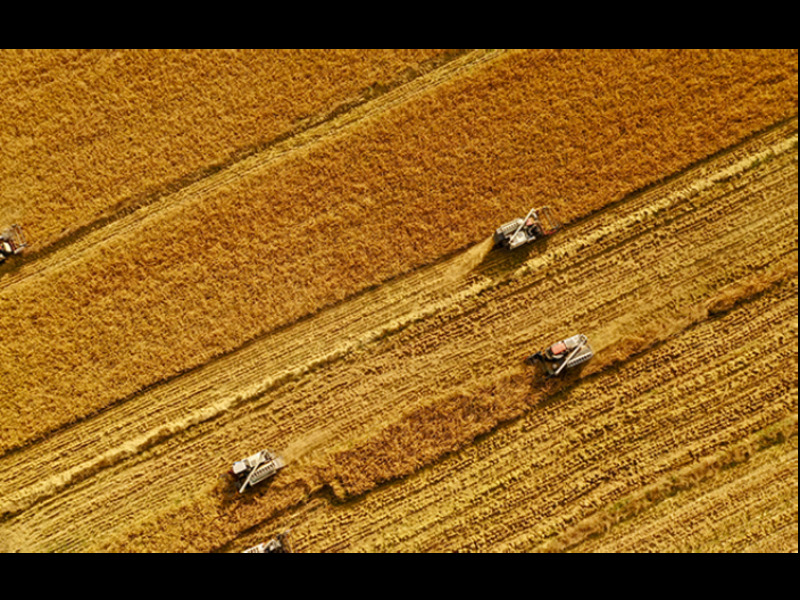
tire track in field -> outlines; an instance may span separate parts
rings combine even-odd
[[[740,160],[740,168],[729,170],[721,185],[688,186],[689,178],[633,198],[577,224],[526,260],[538,266],[514,265],[515,254],[479,267],[461,285],[484,284],[483,294],[467,295],[441,307],[442,320],[430,313],[430,323],[413,319],[398,336],[368,338],[367,343],[385,341],[389,348],[376,355],[354,348],[350,359],[339,355],[311,372],[301,363],[298,372],[263,390],[266,363],[260,359],[241,371],[242,354],[222,365],[215,380],[205,366],[195,380],[187,376],[149,391],[127,417],[115,408],[108,421],[93,418],[3,460],[3,494],[14,523],[24,524],[46,548],[75,549],[94,543],[84,537],[86,531],[111,531],[123,522],[180,498],[207,492],[208,478],[198,483],[197,474],[220,473],[227,468],[228,459],[250,451],[255,446],[291,447],[299,469],[335,450],[337,438],[351,444],[406,408],[430,399],[429,393],[492,374],[549,338],[574,315],[597,328],[620,319],[627,311],[615,289],[592,291],[612,273],[626,282],[623,298],[656,293],[665,280],[679,292],[689,279],[714,282],[736,265],[752,270],[792,247],[785,232],[796,226],[796,206],[785,198],[796,192],[796,181],[787,187],[787,156],[778,156],[753,169],[758,152]],[[330,349],[330,341],[342,338],[343,317],[353,308],[348,301],[331,323],[337,326],[309,338],[287,334],[289,340],[316,340],[318,349]],[[226,404],[228,409],[181,430],[181,418],[195,419],[186,403],[205,395],[201,408],[213,407],[215,399]],[[138,435],[148,436],[162,425],[177,430],[120,454],[100,465],[96,456],[116,451]],[[49,489],[41,486],[54,481],[47,457],[66,456],[79,472]],[[681,296],[658,293],[659,301],[639,316],[648,320]],[[757,232],[756,239],[777,238],[785,243],[754,254],[747,246]],[[285,351],[270,335],[251,347],[257,353]],[[441,283],[454,268],[450,261],[435,268],[426,280]],[[404,277],[371,291],[384,294],[391,284],[402,297]],[[357,322],[377,308],[373,302],[350,314]],[[452,342],[438,354],[431,343],[440,335]],[[569,290],[583,290],[590,303],[570,298]],[[631,256],[649,256],[647,263],[626,265]],[[544,295],[557,306],[557,311],[535,302]],[[175,411],[165,420],[152,419],[151,412]],[[740,209],[749,204],[758,209],[757,219]],[[250,389],[255,395],[229,400]],[[105,510],[86,512],[87,506],[103,506]],[[492,269],[506,268],[492,280]],[[656,203],[667,195],[672,203]]]
[[[0,278],[0,290],[9,287],[22,280],[36,276],[54,268],[66,268],[79,261],[88,261],[92,259],[91,251],[108,240],[145,227],[154,219],[166,218],[170,211],[200,199],[213,191],[269,166],[275,162],[307,151],[315,145],[345,134],[363,121],[374,118],[402,103],[501,56],[505,50],[475,50],[456,57],[436,68],[373,98],[337,111],[330,116],[306,129],[292,134],[271,144],[265,149],[249,155],[225,167],[209,169],[212,173],[167,195],[151,194],[151,200],[131,208],[121,209],[116,213],[87,226],[27,258],[23,257]]]
[[[56,433],[24,450],[0,459],[6,477],[0,478],[0,515],[17,513],[27,506],[196,425],[213,420],[286,383],[294,381],[418,321],[459,305],[503,282],[538,273],[531,281],[540,281],[548,269],[570,260],[589,260],[633,234],[641,235],[661,222],[658,218],[660,212],[688,210],[694,198],[720,181],[746,171],[750,165],[789,151],[794,138],[773,140],[770,146],[700,178],[692,177],[689,184],[678,183],[670,193],[641,196],[630,200],[622,209],[600,214],[570,228],[566,235],[559,235],[544,252],[528,254],[528,259],[514,268],[514,263],[526,254],[495,252],[486,260],[490,240],[440,263],[396,279],[252,343],[238,351],[134,396],[106,411]],[[69,456],[69,464],[62,459],[57,473],[32,467],[28,458],[31,451],[44,456]],[[594,340],[595,348],[602,349],[603,338]],[[611,264],[600,269],[620,269]]]
[[[781,447],[762,451],[757,456],[745,456],[733,470],[727,465],[724,470],[712,462],[713,471],[705,480],[695,483],[690,480],[698,478],[690,470],[688,489],[675,495],[671,490],[659,505],[633,517],[621,527],[610,529],[577,544],[573,549],[582,552],[690,552],[704,551],[741,552],[755,544],[768,543],[773,536],[781,540],[780,545],[785,547],[788,536],[780,530],[789,525],[797,526],[797,449],[788,443],[781,443]],[[716,542],[714,538],[725,538],[724,543]],[[747,449],[749,455],[754,451]]]

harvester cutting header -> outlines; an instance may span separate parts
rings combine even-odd
[[[561,226],[560,222],[555,217],[552,210],[549,206],[544,206],[538,209],[533,209],[523,218],[517,218],[499,227],[494,234],[494,244],[512,250],[522,245],[555,233]]]
[[[21,252],[28,244],[20,225],[15,224],[0,233],[0,265],[8,258]]]

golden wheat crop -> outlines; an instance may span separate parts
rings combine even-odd
[[[101,408],[152,383],[196,366],[253,338],[369,286],[486,238],[497,225],[533,205],[552,204],[568,223],[797,112],[797,51],[639,52],[617,51],[521,51],[509,53],[384,112],[379,119],[366,119],[339,135],[188,201],[147,226],[99,247],[65,270],[55,270],[0,290],[0,325],[5,339],[0,352],[0,382],[16,391],[0,405],[0,448],[10,448]]]
[[[14,220],[27,225],[33,248],[40,248],[112,212],[184,185],[280,136],[307,125],[342,106],[362,100],[376,87],[413,74],[426,61],[448,58],[448,50],[301,50],[5,50],[0,53],[0,225]]]
[[[261,337],[167,382],[139,390],[134,396],[0,456],[0,548],[9,551],[237,551],[291,527],[293,544],[299,552],[384,551],[580,551],[586,548],[791,550],[796,527],[797,303],[797,117],[779,123],[663,181],[575,221],[553,237],[511,253],[486,251],[492,238],[391,279]],[[588,334],[596,357],[562,379],[545,380],[521,359],[557,338],[578,332]],[[288,467],[250,493],[239,495],[223,482],[231,460],[262,447],[277,449]],[[23,264],[1,280],[8,290],[81,266],[48,261],[64,257],[59,250]],[[97,246],[124,248],[125,231]]]

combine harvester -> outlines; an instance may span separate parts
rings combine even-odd
[[[288,537],[288,530],[281,533],[276,537],[267,542],[263,542],[245,550],[241,553],[292,553],[292,549]]]
[[[561,226],[549,206],[544,206],[538,209],[531,209],[525,218],[517,218],[499,227],[494,234],[494,245],[512,250],[525,244],[555,233]]]
[[[582,334],[578,334],[553,344],[546,349],[530,356],[525,360],[530,364],[542,363],[548,377],[557,377],[566,369],[571,369],[591,359],[594,355],[586,336]]]
[[[23,232],[19,225],[14,224],[0,234],[0,264],[4,263],[7,258],[18,254],[28,245]]]
[[[285,466],[284,460],[278,455],[266,449],[244,459],[234,462],[230,472],[236,480],[238,492],[243,493],[246,488],[254,486],[263,481],[275,475],[277,471]]]

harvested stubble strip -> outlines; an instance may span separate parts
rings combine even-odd
[[[58,426],[91,413],[145,386],[233,349],[252,338],[353,293],[487,237],[496,225],[536,204],[551,203],[567,223],[797,112],[797,51],[675,52],[535,52],[512,52],[482,68],[351,129],[346,136],[319,145],[203,197],[168,218],[87,254],[84,263],[12,286],[0,293],[0,328],[5,334],[0,350],[0,382],[16,393],[4,397],[0,410],[0,450],[20,445]]]
[[[556,400],[560,392],[570,389],[580,380],[593,376],[630,357],[641,354],[676,333],[724,311],[710,309],[721,298],[725,298],[727,311],[770,290],[791,284],[796,290],[797,264],[793,259],[785,259],[761,274],[748,277],[722,290],[709,299],[682,307],[685,318],[675,330],[655,329],[647,332],[636,348],[629,348],[625,356],[617,352],[599,356],[588,364],[593,368],[569,373],[560,379],[546,379],[538,370],[526,367],[511,370],[487,381],[414,409],[380,431],[357,441],[351,449],[336,452],[320,464],[311,463],[292,466],[281,479],[276,479],[267,492],[254,494],[249,502],[225,501],[222,485],[186,501],[180,508],[167,507],[153,512],[152,521],[139,523],[101,543],[100,551],[123,552],[159,551],[163,552],[210,551],[233,540],[238,534],[305,502],[310,495],[327,487],[340,502],[357,497],[387,482],[405,477],[453,452],[461,450],[478,437],[518,418],[534,407]],[[796,417],[786,422],[772,435],[796,435]],[[646,489],[643,493],[661,493],[660,484]],[[762,438],[758,444],[767,445],[776,440]]]
[[[0,50],[0,224],[16,221],[25,224],[35,250],[122,206],[136,202],[227,162],[238,155],[284,134],[347,103],[360,100],[376,82],[389,83],[418,70],[422,62],[449,56],[448,50],[275,49],[267,50]]]
[[[720,475],[723,471],[752,460],[757,453],[788,441],[796,447],[798,431],[797,414],[793,414],[761,431],[746,437],[731,446],[705,457],[700,461],[673,473],[623,499],[592,513],[535,550],[540,552],[591,551],[582,549],[581,544],[606,533],[614,526],[644,513],[657,504],[679,493],[697,487]],[[686,523],[677,522],[676,526],[687,527]],[[679,546],[680,542],[674,541],[675,546]],[[703,539],[697,534],[695,539]]]
[[[540,373],[520,368],[505,374],[499,374],[490,382],[477,388],[440,399],[434,404],[423,406],[352,449],[338,453],[323,478],[341,500],[361,494],[381,483],[410,474],[448,452],[455,451],[501,424],[519,417],[527,410],[553,397],[579,380],[596,374],[643,352],[671,336],[707,319],[710,315],[721,314],[771,288],[797,277],[796,254],[776,262],[763,272],[755,273],[720,290],[710,298],[681,308],[668,325],[655,323],[638,331],[636,338],[621,336],[611,349],[607,348],[578,372],[569,373],[558,379],[547,380]]]

